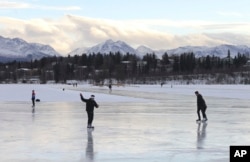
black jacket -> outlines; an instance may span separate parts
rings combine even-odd
[[[197,98],[197,108],[201,109],[202,108],[207,108],[205,101],[200,93],[199,95],[198,93]]]
[[[98,108],[98,105],[95,100],[90,98],[91,99],[86,99],[82,97],[84,96],[81,96],[81,100],[86,103],[86,111],[89,112],[93,112],[94,111],[94,107]]]

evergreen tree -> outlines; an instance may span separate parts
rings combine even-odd
[[[165,52],[162,56],[162,61],[164,65],[166,65],[170,63],[168,54]]]
[[[179,56],[174,56],[173,70],[173,72],[179,72],[180,70],[180,61]]]

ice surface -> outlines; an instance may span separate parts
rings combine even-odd
[[[0,101],[1,105],[0,112],[0,152],[1,162],[15,161],[38,162],[143,162],[229,162],[229,145],[250,145],[250,140],[249,136],[250,132],[249,94],[250,90],[249,86],[239,85],[174,85],[172,89],[170,85],[159,86],[153,85],[143,85],[119,87],[114,86],[110,94],[107,87],[99,87],[87,85],[80,85],[76,87],[65,85],[0,85]],[[95,109],[94,130],[90,130],[86,128],[87,117],[84,103],[80,101],[79,92],[86,96],[95,95],[100,108]],[[198,124],[194,121],[197,119],[196,110],[196,101],[195,90],[199,90],[206,100],[208,107],[207,113],[209,122]],[[33,110],[31,106],[31,92],[33,88],[41,100]]]

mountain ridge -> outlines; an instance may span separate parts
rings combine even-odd
[[[1,62],[3,62],[15,60],[26,61],[34,59],[40,59],[44,57],[57,56],[61,56],[61,54],[60,54],[54,50],[51,46],[37,43],[29,43],[24,40],[20,38],[7,38],[0,36],[0,58]]]
[[[230,56],[233,57],[237,55],[238,53],[245,54],[249,56],[250,54],[250,49],[248,46],[244,45],[235,45],[223,44],[216,46],[211,47],[205,46],[182,46],[177,48],[166,50],[154,50],[150,48],[143,45],[140,46],[135,49],[126,43],[122,41],[117,41],[115,42],[110,39],[91,47],[87,48],[78,48],[69,53],[69,55],[80,55],[84,53],[87,54],[96,53],[100,53],[107,54],[111,52],[114,53],[118,52],[118,51],[123,54],[129,53],[134,54],[141,56],[154,53],[155,54],[160,58],[165,52],[169,55],[180,55],[180,54],[193,52],[194,53],[196,57],[204,57],[208,55],[213,56],[211,55],[217,56],[223,58],[223,57],[227,57],[228,53],[229,50],[230,52]]]
[[[224,44],[212,47],[204,46],[182,46],[177,48],[165,50],[154,50],[144,45],[141,45],[136,48],[131,47],[130,45],[125,42],[119,40],[114,42],[112,39],[109,39],[92,47],[84,48],[77,48],[67,54],[70,55],[77,55],[97,53],[108,54],[111,52],[114,53],[119,52],[123,54],[129,53],[131,54],[135,54],[141,57],[145,55],[154,53],[160,59],[165,52],[170,56],[173,55],[179,55],[185,53],[193,52],[196,57],[204,57],[208,55],[213,56],[217,56],[222,58],[227,56],[230,50],[230,56],[233,57],[237,55],[238,53],[245,54],[249,57],[250,55],[250,48],[245,45],[234,45]],[[0,35],[0,62],[6,62],[15,60],[20,61],[25,61],[37,59],[40,59],[44,57],[57,56],[62,56],[50,46],[37,43],[29,43],[24,40],[20,38],[5,38]]]

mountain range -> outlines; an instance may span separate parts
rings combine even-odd
[[[158,55],[160,55],[164,53],[165,52],[161,50],[155,51],[157,50],[153,50],[148,47],[142,45],[135,49],[126,43],[122,41],[118,41],[114,42],[114,41],[110,39],[102,43],[96,45],[92,47],[86,48],[78,48],[69,53],[69,55],[80,55],[84,53],[87,54],[97,53],[108,54],[111,52],[114,53],[119,52],[122,54],[130,53],[131,54],[135,54],[139,56],[142,56],[148,53],[154,53]]]
[[[77,55],[97,53],[107,54],[111,52],[114,53],[119,52],[123,54],[129,53],[131,54],[135,54],[141,57],[145,55],[154,53],[160,59],[165,52],[170,56],[173,55],[177,55],[185,53],[193,52],[196,57],[200,57],[204,56],[211,55],[217,56],[222,58],[227,56],[230,50],[230,56],[233,57],[237,55],[238,53],[245,54],[249,57],[250,55],[250,48],[245,45],[225,45],[227,44],[212,47],[204,46],[186,46],[168,50],[154,50],[148,47],[142,45],[136,48],[134,48],[122,41],[114,41],[110,39],[109,40],[88,48],[78,48],[67,54],[72,56]],[[37,43],[29,43],[22,39],[18,38],[5,38],[0,35],[0,62],[6,62],[15,60],[20,61],[27,61],[36,59],[40,59],[44,57],[58,56],[62,56],[50,46]]]
[[[109,54],[107,53],[113,52],[114,53],[119,51],[120,53],[124,54],[128,53],[133,54],[135,54],[139,56],[143,56],[147,54],[152,54],[152,53],[156,54],[159,59],[166,52],[169,56],[174,55],[178,55],[180,54],[193,52],[194,53],[196,57],[200,57],[204,56],[211,55],[217,56],[222,58],[228,56],[228,51],[230,51],[230,56],[233,57],[237,55],[238,53],[245,54],[248,56],[250,55],[250,49],[248,46],[244,45],[228,45],[226,44],[212,47],[204,46],[186,46],[168,50],[154,50],[148,47],[142,45],[138,47],[135,49],[126,43],[121,41],[117,41],[115,42],[111,40],[108,40],[102,43],[101,43],[89,48],[78,48],[69,53],[69,55],[81,55],[84,53],[88,54],[95,53],[104,53]]]
[[[20,61],[27,61],[36,59],[40,59],[44,57],[58,56],[62,56],[57,52],[50,46],[37,43],[29,43],[19,38],[12,38],[14,39],[9,38],[5,38],[1,36],[0,37],[0,62],[6,62],[15,60]]]

